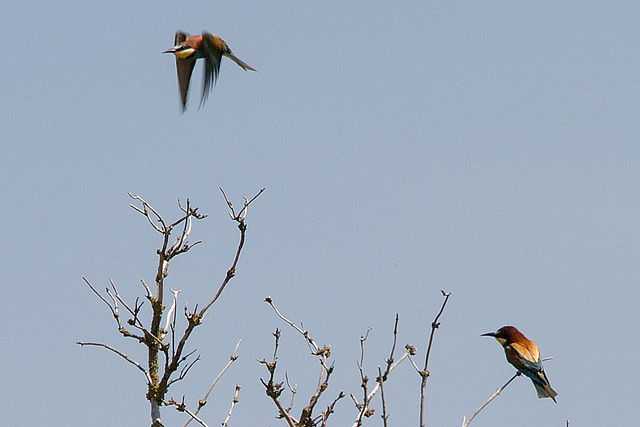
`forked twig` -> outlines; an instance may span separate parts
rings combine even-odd
[[[244,205],[241,211],[237,215],[235,212],[233,206],[222,189],[221,187],[220,189],[230,210],[229,214],[232,219],[238,223],[238,227],[241,233],[240,239],[232,265],[228,271],[225,278],[214,296],[202,309],[198,314],[201,320],[204,320],[210,307],[215,303],[230,280],[235,276],[236,268],[242,249],[244,245],[246,229],[247,227],[245,222],[248,206],[266,189],[263,188],[253,197],[250,200],[244,197]]]

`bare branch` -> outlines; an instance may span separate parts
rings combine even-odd
[[[204,427],[209,427],[205,422],[196,416],[196,415],[186,408],[184,410],[185,414],[186,413],[194,420],[200,424]]]
[[[144,339],[135,335],[129,333],[120,328],[120,332],[127,337],[133,337],[144,343],[151,337],[161,344],[161,341],[156,337],[152,336],[142,323],[138,317],[138,314],[143,304],[138,304],[138,299],[136,299],[135,305],[132,310],[120,295],[112,279],[109,280],[113,291],[113,295],[108,288],[106,290],[107,294],[112,298],[116,314],[118,314],[118,301],[131,314],[132,318],[126,322],[131,326],[143,332],[144,336]]]
[[[134,305],[128,305],[120,295],[112,280],[110,288],[106,289],[107,299],[99,294],[86,278],[82,278],[90,288],[109,308],[117,323],[119,332],[126,337],[133,337],[146,346],[148,365],[147,370],[125,354],[105,344],[77,342],[81,345],[102,346],[119,355],[142,371],[147,379],[148,389],[146,397],[151,403],[151,418],[154,426],[161,426],[160,406],[165,404],[164,397],[172,384],[185,378],[200,356],[185,364],[195,350],[183,356],[186,342],[195,327],[201,324],[212,304],[217,300],[227,284],[234,275],[245,240],[247,208],[265,189],[261,189],[252,199],[243,198],[244,202],[242,209],[236,213],[223,191],[223,196],[240,231],[240,239],[232,264],[216,294],[199,312],[197,303],[192,313],[188,313],[185,304],[185,314],[188,324],[176,346],[177,303],[179,291],[172,290],[173,300],[167,312],[164,303],[165,279],[168,273],[169,263],[174,256],[186,252],[201,241],[191,244],[188,240],[192,231],[194,219],[204,219],[207,215],[197,213],[198,207],[192,207],[189,198],[184,206],[178,198],[178,206],[183,214],[178,219],[171,223],[166,222],[156,210],[138,195],[128,194],[134,202],[130,204],[133,209],[144,216],[153,228],[163,236],[161,247],[156,252],[158,256],[157,272],[155,278],[155,292],[143,279],[141,282],[151,306],[151,324],[146,328],[139,317],[144,302],[136,299]],[[240,344],[240,340],[229,362],[215,380],[199,404],[198,410],[191,412],[183,403],[176,403],[172,398],[167,404],[175,405],[177,410],[189,414],[192,419],[205,426],[204,422],[197,417],[198,412],[204,405],[213,387],[237,357],[236,353]],[[131,328],[142,331],[143,336],[135,335],[121,325],[119,307],[124,307],[132,317],[126,321]],[[164,355],[164,370],[161,376],[158,356],[161,351]],[[225,423],[227,423],[237,399],[239,387]],[[165,337],[171,329],[171,343],[164,343]],[[174,229],[179,230],[178,236],[170,237]]]
[[[268,362],[264,359],[258,362],[265,365],[270,375],[266,383],[261,377],[260,380],[265,388],[265,391],[268,397],[271,398],[278,410],[279,416],[285,419],[290,427],[298,427],[298,422],[290,413],[290,408],[288,409],[283,406],[279,400],[279,398],[283,390],[283,383],[275,383],[274,379],[277,363],[277,351],[279,343],[280,331],[278,328],[273,334],[275,339],[274,348],[274,353],[272,362]]]
[[[77,342],[75,343],[81,346],[96,346],[105,348],[117,354],[136,367],[144,374],[147,381],[147,385],[151,383],[151,379],[147,371],[136,361],[132,359],[124,353],[108,345],[103,343],[83,342]]]
[[[293,408],[296,392],[297,394],[297,383],[296,385],[292,387],[289,381],[288,375],[285,371],[285,381],[291,393],[291,399],[289,407],[286,409],[291,410],[292,406]]]
[[[518,371],[500,388],[496,392],[492,394],[492,396],[477,409],[468,420],[464,416],[463,419],[462,427],[467,427],[479,412],[483,409],[494,399],[517,377],[522,374]]]
[[[196,416],[193,412],[189,410],[184,402],[184,395],[181,402],[181,403],[176,402],[172,397],[169,401],[163,403],[167,406],[176,406],[176,410],[179,412],[183,412],[188,414],[191,417],[189,418],[194,420],[204,427],[209,427],[205,422]]]
[[[411,361],[411,355],[415,355],[415,347],[408,345],[405,346],[405,353],[396,361],[394,361],[394,354],[397,341],[398,317],[396,313],[393,335],[394,337],[390,357],[385,360],[387,367],[384,373],[380,373],[380,367],[378,367],[379,371],[379,375],[376,379],[376,384],[372,390],[367,394],[366,385],[369,379],[364,374],[362,369],[364,350],[363,344],[367,337],[369,330],[367,330],[367,335],[361,338],[361,357],[359,367],[362,381],[361,386],[365,392],[362,405],[357,399],[352,393],[351,397],[358,411],[358,416],[353,424],[354,427],[362,425],[362,418],[371,416],[375,409],[369,408],[369,404],[379,389],[382,390],[382,383],[387,380],[391,372],[408,357]],[[383,396],[383,414],[382,416],[386,423],[387,416],[385,414],[386,410]]]
[[[288,324],[304,337],[312,355],[318,356],[321,367],[316,390],[310,399],[308,405],[303,408],[300,418],[299,424],[302,426],[309,426],[316,425],[316,421],[313,417],[313,411],[318,401],[322,394],[328,387],[328,382],[334,368],[333,364],[327,367],[327,360],[330,356],[330,346],[324,346],[320,348],[307,331],[298,326],[293,322],[282,315],[273,302],[272,297],[266,297],[265,300],[274,310],[279,317]],[[266,364],[268,369],[272,375],[268,383],[262,382],[267,389],[267,393],[272,399],[283,415],[282,409],[287,415],[290,409],[284,409],[280,403],[276,401],[282,390],[282,384],[274,384],[272,380],[275,371],[276,353],[274,350],[274,361],[271,365],[264,361],[260,362]],[[279,330],[276,330],[276,352],[279,335]],[[292,405],[295,393],[292,389]],[[316,418],[318,420],[323,417],[320,416]]]
[[[517,377],[521,375],[521,371],[517,371],[512,378],[509,379],[501,388],[497,389],[495,393],[484,403],[476,410],[467,421],[466,416],[463,417],[463,422],[462,427],[467,427],[476,416],[482,410],[494,399]],[[542,361],[545,361],[553,359],[553,357],[542,358]]]
[[[333,363],[328,369],[325,369],[326,363],[326,358],[323,353],[321,357],[321,370],[319,378],[319,382],[316,390],[313,395],[310,399],[309,404],[303,409],[301,414],[300,421],[302,425],[313,425],[312,419],[312,415],[314,408],[323,392],[328,388],[328,382],[331,375],[334,367]]]
[[[118,315],[110,303],[95,289],[87,279],[83,276],[82,279],[98,297],[106,304],[112,313],[113,316],[117,321],[119,316]],[[119,325],[119,320],[118,323]]]
[[[382,372],[380,367],[378,365],[378,376],[377,381],[380,386],[381,396],[382,407],[383,413],[381,417],[383,421],[383,427],[387,427],[387,420],[389,416],[386,411],[386,405],[384,393],[383,382],[384,382]]]
[[[132,195],[131,193],[127,193],[131,198],[138,201],[142,203],[142,208],[138,207],[133,204],[129,204],[133,209],[144,215],[155,230],[163,234],[166,230],[166,227],[164,221],[160,215],[156,212],[154,208],[148,205],[146,201],[137,195]],[[161,223],[162,227],[158,227],[155,223],[156,221]],[[155,222],[151,217],[149,211],[155,216]]]
[[[248,206],[259,196],[264,192],[265,188],[263,188],[253,197],[249,200],[245,197],[243,197],[244,201],[243,208],[236,214],[234,210],[233,205],[229,200],[226,195],[223,189],[220,186],[219,188],[229,208],[229,215],[234,221],[241,222],[246,218]]]
[[[176,320],[176,308],[178,295],[182,291],[178,290],[174,290],[169,288],[173,295],[173,301],[171,306],[166,316],[166,322],[164,330],[163,328],[162,339],[166,334],[170,328],[174,331],[177,318]]]
[[[183,379],[184,379],[188,372],[193,366],[197,362],[201,359],[199,355],[197,357],[186,366],[182,369],[178,377],[169,381],[168,382],[166,388],[168,389],[170,385]],[[182,361],[186,360],[189,356],[193,354],[196,350],[193,350],[193,351],[183,357],[181,360]]]
[[[244,245],[246,229],[247,227],[244,221],[246,217],[246,209],[250,203],[254,201],[264,190],[264,188],[259,191],[250,201],[244,198],[245,202],[242,212],[244,211],[244,215],[242,216],[235,214],[231,203],[222,189],[221,187],[220,189],[230,210],[230,215],[232,219],[238,223],[238,227],[241,233],[240,240],[236,252],[236,254],[231,267],[227,272],[226,276],[215,295],[203,308],[198,314],[202,320],[205,318],[211,305],[217,300],[228,283],[235,275],[237,265],[242,249]]]
[[[152,292],[150,288],[143,279],[140,279],[140,280],[142,284],[145,289],[146,293],[146,297],[150,300],[153,296]]]
[[[203,406],[205,406],[208,398],[214,387],[223,374],[226,372],[233,362],[234,362],[238,359],[237,352],[242,340],[239,340],[229,361],[214,380],[202,399],[199,400],[197,409],[194,413],[197,415]],[[191,419],[189,419],[182,425],[185,427],[190,423]],[[237,386],[236,397],[239,390],[239,386]]]
[[[394,356],[397,339],[398,325],[399,317],[397,313],[396,314],[393,335],[393,342],[389,358],[384,361],[387,363],[387,367],[384,374],[382,376],[382,381],[386,381],[390,368],[394,361]]]
[[[302,335],[312,349],[312,355],[318,355],[325,351],[329,351],[330,346],[326,346],[322,348],[319,347],[313,339],[309,336],[308,331],[304,330],[299,327],[293,322],[282,315],[274,304],[272,299],[269,295],[264,301],[268,303],[272,307],[276,313],[281,319],[287,323]]]
[[[371,416],[374,413],[374,409],[370,409],[369,406],[370,399],[368,397],[367,386],[369,378],[365,375],[363,370],[364,350],[364,343],[367,339],[372,328],[368,327],[365,335],[360,337],[361,355],[359,363],[357,363],[361,378],[361,387],[363,390],[363,403],[361,404],[357,403],[357,399],[352,393],[351,395],[352,399],[355,403],[358,410],[358,415],[353,425],[355,427],[362,425],[362,418]]]
[[[186,213],[186,220],[184,220],[183,230],[180,235],[176,240],[176,241],[169,250],[171,252],[176,252],[180,250],[187,238],[191,231],[192,222],[191,217],[191,212],[189,199],[187,197],[186,204],[186,208],[183,209],[178,198],[178,205],[182,211]],[[180,222],[176,222],[175,225],[176,225]],[[181,221],[181,219],[177,221]]]
[[[426,391],[426,383],[427,379],[430,374],[428,370],[428,365],[429,357],[433,341],[435,330],[441,325],[438,321],[443,312],[451,293],[441,290],[442,295],[445,297],[444,301],[439,311],[431,325],[431,331],[426,354],[425,359],[424,369],[420,373],[422,378],[421,387],[420,414],[420,426],[424,427],[424,403]]]
[[[118,305],[118,299],[111,294],[109,288],[105,288],[107,294],[111,299],[113,303],[109,303],[102,295],[100,295],[97,291],[90,283],[85,277],[81,277],[90,288],[109,308],[117,324],[118,330],[123,336],[133,338],[142,343],[145,343],[145,338],[134,334],[122,326],[120,319]]]
[[[345,397],[345,393],[341,390],[337,398],[328,406],[326,410],[322,412],[321,418],[322,422],[321,423],[321,427],[326,427],[326,423],[328,418],[330,414],[334,413],[334,408],[336,403],[341,399]]]
[[[396,361],[389,367],[387,371],[387,376],[401,363],[406,359],[415,354],[415,348],[411,346],[407,345],[405,348],[405,353]],[[381,384],[377,381],[375,386],[367,396],[365,401],[369,402],[374,396],[380,388]],[[356,405],[359,410],[361,410],[361,404],[357,400],[354,395],[351,395],[352,399]],[[362,415],[366,417],[367,415],[366,410]],[[357,426],[358,419],[352,426]],[[369,416],[373,413],[374,412],[370,412]],[[361,417],[360,420],[361,423]]]
[[[412,365],[418,374],[421,374],[421,370],[420,369],[414,361],[412,357],[409,356],[409,359]],[[414,353],[411,354],[415,354],[415,351]]]
[[[241,388],[238,384],[236,384],[235,389],[235,394],[227,416],[222,424],[223,427],[227,427],[228,426],[228,422],[232,414],[235,404],[237,404],[239,400],[238,397],[239,392]]]
[[[365,335],[360,337],[361,355],[360,362],[358,365],[360,369],[361,373],[361,377],[362,375],[362,371],[364,355],[364,342],[366,341],[371,330],[371,327],[368,327],[366,332]]]

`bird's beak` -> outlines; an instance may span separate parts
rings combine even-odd
[[[496,335],[495,332],[491,332],[483,334],[480,336],[485,336],[494,337],[495,339]]]
[[[174,48],[167,50],[161,53],[175,53],[176,50],[175,46]]]

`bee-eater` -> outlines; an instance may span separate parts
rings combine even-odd
[[[234,55],[224,39],[204,31],[201,35],[195,35],[191,36],[187,33],[179,31],[175,34],[174,44],[173,48],[162,53],[173,53],[176,57],[177,74],[182,104],[182,110],[185,111],[189,85],[194,66],[197,59],[204,59],[204,79],[200,104],[200,108],[203,106],[218,77],[222,55],[230,58],[245,70],[257,71],[242,61]]]
[[[508,362],[514,366],[517,370],[531,379],[536,389],[539,398],[550,397],[555,403],[557,394],[551,387],[544,371],[539,351],[535,343],[527,339],[522,333],[512,326],[505,326],[492,333],[486,333],[481,335],[494,337],[504,348]]]

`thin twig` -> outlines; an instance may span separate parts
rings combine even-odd
[[[173,301],[171,306],[166,316],[166,322],[165,326],[163,330],[162,339],[166,335],[169,329],[175,330],[176,320],[177,320],[176,315],[176,309],[178,296],[181,291],[179,290],[174,290],[169,288],[173,295]]]
[[[199,400],[197,409],[194,413],[197,415],[201,409],[207,402],[208,398],[214,387],[223,374],[226,372],[233,362],[238,359],[237,353],[240,343],[241,345],[242,340],[239,340],[236,346],[232,355],[230,356],[229,361],[214,380],[202,399]],[[190,423],[191,419],[189,419],[182,425],[185,427]]]
[[[369,408],[370,399],[368,397],[367,386],[369,378],[364,373],[363,369],[364,351],[364,344],[372,328],[368,327],[365,335],[361,336],[360,339],[361,355],[359,363],[357,363],[361,379],[361,387],[363,391],[363,404],[357,404],[357,398],[351,393],[351,397],[356,403],[356,407],[359,411],[356,420],[353,425],[355,427],[362,425],[362,419],[364,416],[368,417],[373,414],[374,410]]]
[[[210,427],[206,423],[195,414],[189,410],[184,402],[184,395],[181,402],[181,403],[176,402],[172,397],[168,402],[164,402],[165,406],[176,406],[176,410],[179,412],[184,412],[190,416],[190,420],[194,420],[204,427]]]
[[[140,279],[141,282],[144,288],[145,288],[146,294],[147,299],[151,299],[153,296],[152,292],[150,288],[144,280],[145,279]]]
[[[115,311],[111,304],[95,289],[87,279],[83,276],[82,278],[85,282],[96,295],[107,305],[112,313],[113,317],[117,320],[119,325],[118,315]]]
[[[495,393],[484,403],[475,411],[469,419],[466,419],[466,416],[463,417],[463,422],[462,427],[467,427],[480,411],[483,409],[494,399],[517,377],[521,375],[521,371],[517,371],[512,378],[509,379],[501,388],[497,389]],[[553,357],[547,357],[542,359],[543,362],[553,359]]]
[[[96,346],[105,348],[117,354],[136,367],[144,374],[148,384],[151,384],[151,379],[148,373],[140,364],[140,363],[132,359],[123,352],[103,343],[83,342],[77,342],[75,343],[81,346]]]
[[[438,320],[443,312],[451,293],[441,290],[442,294],[445,298],[443,303],[439,311],[431,325],[431,331],[426,354],[425,358],[424,369],[420,373],[422,378],[421,387],[420,414],[420,426],[424,427],[424,405],[426,390],[426,383],[427,379],[430,374],[428,370],[428,363],[434,335],[435,331],[440,325]]]
[[[273,334],[275,338],[274,351],[272,362],[268,362],[264,359],[258,362],[265,365],[270,375],[268,380],[266,383],[261,377],[260,380],[264,387],[267,395],[273,401],[277,408],[279,416],[287,421],[289,427],[298,427],[298,421],[294,419],[287,408],[284,408],[279,399],[280,396],[283,390],[283,383],[275,383],[274,379],[277,363],[277,352],[279,343],[280,331],[278,328]]]
[[[291,400],[288,409],[290,411],[294,404],[295,398],[297,391],[297,384],[292,387],[289,381],[288,375],[289,374],[285,372],[285,382],[287,386],[291,393]]]
[[[416,350],[414,346],[407,345],[405,348],[405,352],[398,360],[394,362],[388,370],[388,375],[401,363],[407,358],[411,359],[410,358],[411,355],[415,355]],[[376,385],[367,396],[367,400],[370,401],[372,397],[376,394],[380,387],[380,383],[376,383]],[[357,407],[360,408],[360,404],[357,400],[354,395],[351,395],[352,398]],[[358,420],[352,425],[355,427],[358,425]]]
[[[121,332],[123,336],[135,338],[140,342],[145,344],[151,340],[156,341],[159,345],[163,345],[161,339],[151,334],[144,326],[138,316],[138,315],[143,303],[138,304],[138,300],[137,298],[133,309],[128,305],[120,295],[114,283],[111,279],[109,280],[112,290],[106,287],[106,291],[113,301],[114,308],[120,326],[119,318],[118,301],[129,312],[132,318],[126,322],[132,327],[139,330],[143,333],[144,338],[131,333],[121,326],[119,328],[119,332]]]
[[[236,384],[235,389],[235,394],[227,416],[222,424],[223,427],[227,427],[228,425],[229,420],[231,416],[235,405],[239,402],[238,395],[238,394],[241,388],[238,384]]]
[[[251,199],[244,198],[244,206],[240,213],[236,215],[231,203],[222,189],[221,187],[220,189],[230,210],[229,214],[233,220],[238,223],[238,227],[241,233],[240,239],[233,262],[217,292],[214,296],[202,309],[198,314],[200,319],[204,320],[210,308],[220,296],[223,291],[230,280],[235,276],[236,268],[245,240],[245,235],[247,226],[245,222],[248,205],[253,202],[265,189],[263,188]]]
[[[166,231],[166,227],[163,219],[152,206],[148,205],[146,201],[137,195],[133,195],[130,193],[127,194],[133,199],[142,202],[142,209],[132,204],[129,204],[132,208],[145,216],[154,229],[160,233],[164,233]],[[158,227],[152,219],[149,213],[150,210],[156,217],[156,221],[161,223],[163,227]]]
[[[326,410],[322,412],[321,419],[322,419],[321,426],[322,427],[326,427],[326,425],[328,418],[330,414],[334,413],[334,408],[336,403],[341,399],[345,397],[345,393],[341,390],[339,394],[335,400],[328,406]]]
[[[185,414],[186,413],[194,420],[199,423],[204,427],[209,427],[204,421],[199,418],[192,412],[186,408],[184,410]]]
[[[316,355],[325,350],[328,350],[328,348],[320,348],[314,340],[309,336],[308,331],[302,329],[295,324],[295,323],[283,316],[274,304],[271,297],[266,297],[264,301],[268,303],[272,307],[276,313],[281,319],[287,323],[302,335],[306,340],[312,349],[312,354]]]
[[[378,365],[378,371],[379,375],[377,380],[379,385],[380,385],[381,396],[382,408],[383,413],[381,417],[383,421],[383,427],[387,427],[387,422],[388,416],[386,410],[386,405],[384,393],[383,382],[383,378],[381,369]]]
[[[405,346],[405,352],[398,361],[394,361],[394,354],[397,341],[397,337],[399,316],[396,314],[393,333],[393,342],[391,352],[389,358],[385,359],[387,366],[384,373],[381,372],[381,368],[378,366],[379,374],[376,380],[376,384],[370,393],[366,394],[366,383],[369,379],[363,375],[361,366],[363,362],[364,349],[363,344],[368,336],[361,337],[361,359],[358,365],[360,370],[362,386],[365,390],[365,394],[361,405],[356,398],[352,393],[351,397],[355,404],[359,412],[356,420],[353,424],[353,427],[356,427],[362,424],[362,418],[373,415],[374,409],[369,409],[369,404],[379,389],[383,391],[383,382],[386,381],[390,373],[401,363],[407,358],[415,354],[415,348],[409,345]],[[386,414],[386,406],[384,396],[382,396],[383,410],[383,417],[385,425],[388,417]]]
[[[392,347],[389,358],[387,360],[386,358],[387,367],[382,377],[383,381],[386,381],[386,378],[389,372],[389,370],[392,364],[393,364],[394,358],[395,349],[397,341],[397,336],[398,328],[399,316],[396,312],[395,322],[394,325],[393,338],[394,336]]]
[[[188,366],[183,367],[178,377],[170,380],[167,384],[167,388],[173,384],[174,383],[183,380],[186,376],[191,368],[195,365],[195,363],[201,360],[199,354],[194,360],[187,365]],[[189,356],[193,354],[196,350],[194,350],[182,358],[182,360],[186,360]]]
[[[288,420],[286,422],[307,426],[316,425],[316,421],[313,416],[313,411],[321,395],[328,387],[328,382],[334,368],[333,364],[328,367],[326,363],[330,355],[330,346],[319,347],[307,331],[299,327],[293,322],[282,315],[273,302],[272,297],[266,297],[265,300],[274,310],[279,317],[291,326],[304,337],[312,355],[318,356],[321,367],[317,388],[309,401],[308,405],[303,408],[299,422],[294,421],[289,412],[291,408],[285,409],[280,402],[278,398],[283,390],[282,383],[276,384],[273,381],[276,365],[276,359],[278,340],[281,332],[278,329],[274,335],[276,338],[276,347],[273,362],[269,363],[264,360],[259,361],[266,365],[270,373],[270,378],[268,383],[261,379],[262,384],[265,386],[267,395],[271,398],[278,409],[281,416]]]
[[[495,391],[487,401],[482,404],[472,415],[468,420],[463,416],[463,422],[462,427],[467,427],[479,412],[483,409],[494,399],[517,377],[522,374],[518,371],[500,388]]]

